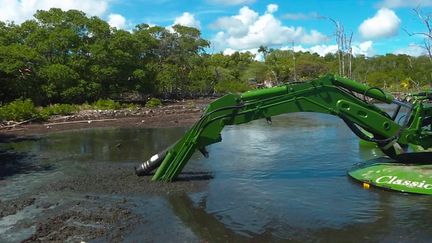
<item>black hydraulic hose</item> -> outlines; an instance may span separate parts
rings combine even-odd
[[[369,106],[373,104],[370,104],[364,100],[359,97],[358,97],[354,94],[352,90],[349,90],[345,88],[337,86],[336,88],[347,95],[351,95],[352,97],[353,98],[358,101],[363,103]],[[389,114],[385,112],[380,112],[380,114],[385,116],[389,118],[391,118]]]
[[[367,97],[371,97],[366,94],[371,90],[375,90],[373,89],[380,91],[385,97],[386,95],[386,93],[381,89],[377,87],[371,87],[367,89],[363,94],[363,101],[366,103],[368,103],[366,99],[366,95]],[[371,98],[373,98],[372,96]]]
[[[393,141],[394,141],[400,137],[400,135],[405,128],[408,124],[410,115],[411,115],[412,109],[410,109],[405,119],[404,123],[399,130],[396,135],[393,136],[388,138],[382,139],[371,138],[368,136],[363,132],[351,121],[343,115],[339,115],[342,119],[355,135],[356,135],[360,138],[366,141],[373,142],[377,144],[385,154],[394,159],[399,160],[398,155],[397,155],[395,150],[393,147],[387,148],[384,147],[388,145]],[[376,136],[375,133],[374,136]]]
[[[382,139],[377,139],[371,138],[362,132],[350,121],[344,116],[340,114],[339,115],[353,132],[362,139],[368,141],[377,143],[381,147],[383,147],[387,145],[391,142],[399,138],[402,132],[408,125],[411,114],[413,110],[413,106],[405,105],[405,106],[410,108],[405,116],[405,117],[404,121],[397,133],[393,136],[388,138]],[[393,102],[399,105],[397,110],[391,119],[394,121],[396,117],[399,112],[400,108],[405,103],[398,102],[397,103],[395,99]],[[378,89],[379,91],[384,92],[380,89],[375,87],[373,87],[367,90],[367,91],[371,89]],[[390,117],[386,112],[385,114],[390,118]]]
[[[396,135],[388,138],[382,139],[371,138],[364,133],[353,123],[345,118],[342,117],[342,118],[346,124],[353,132],[356,135],[360,138],[367,141],[376,143],[381,147],[385,146],[386,145],[390,142],[398,138],[399,133]]]
[[[398,105],[397,108],[394,113],[392,117],[392,120],[395,121],[398,114],[399,114],[401,107],[401,105]]]
[[[379,139],[371,138],[359,129],[354,123],[350,121],[346,118],[342,116],[340,116],[342,119],[355,135],[356,135],[361,139],[369,142],[373,142],[378,144],[384,154],[394,159],[398,158],[397,157],[395,149],[392,147],[388,149],[384,149],[383,147],[388,143],[385,139]]]
[[[406,115],[402,115],[398,120],[397,123],[399,124],[400,123],[402,119],[406,117]]]
[[[421,92],[414,95],[415,96],[423,96],[430,100],[432,100],[432,92]]]
[[[387,139],[380,139],[372,138],[367,135],[363,132],[352,122],[345,117],[340,115],[340,116],[353,133],[363,140],[370,142],[379,143],[377,144],[381,143],[386,142]]]

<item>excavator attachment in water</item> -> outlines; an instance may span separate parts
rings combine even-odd
[[[135,168],[136,175],[146,175],[157,168],[152,178],[155,181],[172,181],[178,176],[194,152],[198,149],[205,157],[209,156],[205,146],[222,141],[221,132],[224,126],[242,124],[258,119],[266,119],[271,122],[271,117],[285,113],[302,112],[316,112],[339,116],[355,134],[362,139],[376,144],[388,157],[385,161],[377,161],[357,166],[349,172],[350,176],[365,183],[396,190],[426,194],[432,194],[432,159],[432,152],[427,152],[432,146],[432,93],[425,92],[410,96],[408,100],[401,101],[380,89],[362,84],[349,79],[331,75],[327,75],[315,80],[292,83],[270,88],[253,90],[240,94],[228,94],[216,100],[209,105],[201,117],[187,132],[184,136],[169,148],[153,156],[147,161]],[[394,104],[398,107],[391,116],[373,104],[367,101],[371,99],[390,104]],[[408,152],[411,146],[419,147],[423,152]],[[402,108],[407,112],[403,115],[399,114]],[[415,166],[418,170],[409,170]]]

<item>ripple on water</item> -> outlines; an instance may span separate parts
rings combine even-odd
[[[142,232],[148,232],[149,240],[164,241],[175,239],[182,241],[224,241],[239,242],[251,240],[259,241],[284,240],[307,241],[327,240],[358,241],[427,241],[431,239],[432,197],[409,195],[375,189],[365,190],[347,177],[346,171],[354,164],[379,155],[378,151],[359,147],[358,140],[342,122],[334,117],[314,114],[297,114],[274,117],[272,126],[268,126],[265,121],[256,121],[245,125],[228,127],[222,132],[223,142],[209,146],[210,158],[205,159],[198,153],[193,156],[186,169],[206,173],[211,172],[212,177],[208,177],[204,189],[198,192],[190,191],[179,193],[175,187],[156,197],[145,194],[123,195],[133,202],[133,210],[147,220],[145,225],[136,225],[125,239],[140,239]],[[13,145],[16,150],[38,154],[43,158],[36,162],[52,164],[51,170],[17,175],[3,181],[0,193],[2,199],[31,191],[28,181],[40,183],[61,178],[63,174],[79,174],[92,164],[125,167],[133,161],[142,161],[175,141],[185,132],[185,128],[169,129],[98,129],[52,134],[38,140],[17,143]]]

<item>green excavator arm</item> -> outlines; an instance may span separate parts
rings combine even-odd
[[[337,116],[343,119],[355,134],[365,140],[374,142],[387,154],[391,157],[396,157],[403,153],[403,148],[410,144],[417,145],[425,149],[432,147],[432,134],[431,130],[432,110],[428,97],[428,93],[415,97],[412,102],[403,102],[396,99],[391,95],[377,88],[372,88],[352,80],[331,75],[327,75],[318,79],[306,82],[287,84],[275,87],[250,91],[240,94],[228,94],[216,100],[209,105],[201,117],[187,132],[183,137],[170,147],[154,156],[134,169],[137,175],[145,175],[157,168],[152,180],[158,181],[172,181],[177,177],[195,151],[199,150],[205,157],[209,156],[205,146],[222,141],[221,132],[224,126],[241,124],[264,118],[271,122],[271,117],[286,113],[301,112],[318,112]],[[374,105],[367,102],[366,98],[372,98],[381,102],[393,103],[398,106],[396,113],[391,116]],[[408,110],[402,123],[396,121],[397,114],[402,106]]]

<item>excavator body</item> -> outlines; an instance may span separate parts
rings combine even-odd
[[[346,124],[359,138],[380,148],[387,156],[381,159],[357,165],[347,173],[353,178],[366,184],[401,191],[432,195],[432,152],[428,151],[432,146],[432,93],[424,92],[409,96],[407,100],[400,100],[378,88],[368,86],[346,78],[331,75],[327,75],[320,78],[305,82],[296,82],[274,87],[249,91],[242,94],[228,94],[212,102],[207,108],[201,117],[186,133],[182,138],[165,150],[153,156],[148,160],[135,168],[136,175],[145,175],[156,169],[152,180],[169,182],[174,180],[182,170],[194,152],[198,150],[207,158],[208,154],[206,149],[208,145],[222,141],[221,132],[225,126],[242,124],[259,119],[265,119],[271,124],[271,117],[286,113],[301,112],[317,112],[340,117]],[[374,104],[373,100],[389,104],[395,104],[397,108],[392,116]],[[405,110],[405,114],[401,115],[401,110]],[[414,146],[417,151],[411,151]]]

